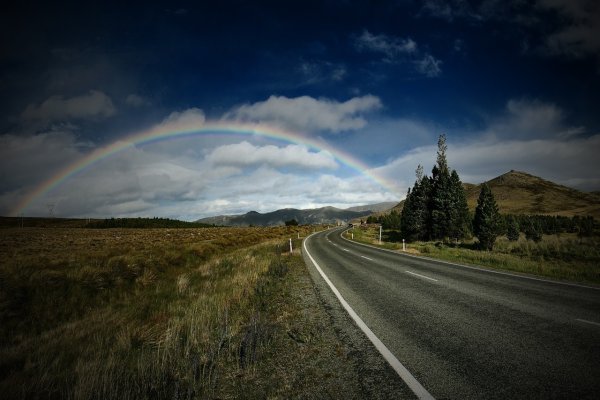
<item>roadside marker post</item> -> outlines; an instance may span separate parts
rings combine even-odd
[[[383,243],[382,242],[382,225],[380,225],[379,234],[379,244]]]
[[[406,249],[405,244],[405,239],[402,239],[403,246],[403,250],[405,253]]]
[[[292,240],[290,237],[289,241],[290,253],[293,253]]]

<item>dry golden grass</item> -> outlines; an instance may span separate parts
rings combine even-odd
[[[270,228],[134,229],[0,229],[0,391],[4,398],[193,398],[212,397],[219,389],[219,376],[225,372],[251,367],[255,360],[255,347],[270,339],[257,312],[273,276],[286,267],[286,258],[281,255],[287,248],[287,238],[306,235],[313,228],[299,227]]]

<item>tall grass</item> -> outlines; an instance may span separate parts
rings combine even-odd
[[[286,272],[288,257],[281,254],[287,243],[283,240],[307,228],[295,228],[250,229],[122,230],[1,230],[0,255],[0,392],[4,398],[73,398],[77,399],[208,398],[219,392],[221,383],[236,372],[252,368],[258,357],[257,349],[270,341],[269,323],[260,314],[273,281]]]

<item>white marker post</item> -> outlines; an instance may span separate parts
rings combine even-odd
[[[405,239],[402,239],[403,246],[403,250],[405,253],[406,249],[405,244]]]
[[[379,244],[383,243],[382,242],[382,225],[380,225],[379,234]]]
[[[354,239],[353,236],[353,232],[352,235],[352,241]]]
[[[290,254],[293,253],[292,241],[291,237],[289,240]]]

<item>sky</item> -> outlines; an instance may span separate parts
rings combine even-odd
[[[271,211],[282,208],[347,207],[402,199],[414,181],[417,164],[432,171],[439,134],[447,135],[449,165],[467,183],[481,183],[514,169],[585,191],[600,191],[600,3],[594,0],[374,1],[226,1],[117,3],[21,2],[3,7],[0,23],[0,215],[76,217],[164,217],[192,220],[213,215]]]

